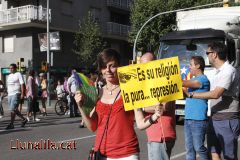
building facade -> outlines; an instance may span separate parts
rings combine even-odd
[[[81,68],[77,56],[73,51],[74,45],[73,43],[74,39],[74,35],[78,29],[79,21],[90,11],[95,19],[100,25],[104,40],[107,41],[110,47],[117,49],[121,53],[125,63],[132,58],[131,49],[127,41],[128,32],[130,28],[129,24],[129,11],[132,0],[88,0],[90,1],[82,0],[49,0],[50,16],[50,32],[59,32],[60,38],[60,51],[53,51],[53,72],[65,72],[69,67],[73,67]],[[46,33],[47,11],[46,6],[47,0],[26,0],[22,1],[0,0],[0,59],[1,79],[5,79],[5,78],[9,71],[8,68],[9,64],[18,62],[22,58],[21,65],[27,68],[31,67],[39,71],[41,70],[41,63],[47,60],[47,56],[46,52],[40,52],[39,35],[41,33]]]

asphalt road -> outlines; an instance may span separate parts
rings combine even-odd
[[[20,125],[21,122],[18,118],[15,123],[15,129],[11,130],[5,130],[6,125],[9,123],[9,113],[6,112],[4,118],[0,119],[0,159],[3,160],[51,160],[49,159],[56,160],[54,159],[63,160],[86,160],[90,149],[94,142],[95,134],[90,132],[85,128],[79,128],[80,117],[72,118],[67,117],[69,116],[59,116],[55,114],[52,108],[51,108],[47,117],[38,117],[42,120],[38,122],[31,122],[27,123],[25,128],[21,128]],[[172,153],[172,160],[181,160],[185,159],[185,153],[183,131],[183,126],[182,122],[177,125],[177,136],[178,138]],[[136,129],[137,134],[139,139],[141,152],[140,155],[142,160],[147,160],[147,148],[145,131],[140,131]],[[42,149],[20,149],[20,143],[21,141],[24,148],[24,142],[42,142]],[[51,149],[51,145],[50,145],[48,149],[48,145],[51,142],[57,142],[57,144],[62,144],[62,149],[58,146],[59,149]],[[44,146],[44,142],[46,142],[46,146]],[[17,147],[17,141],[19,141],[18,145]],[[53,144],[52,148],[54,148]],[[238,155],[240,156],[240,152]]]

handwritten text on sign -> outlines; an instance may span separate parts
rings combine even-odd
[[[147,63],[131,65],[123,67],[118,67],[118,75],[120,83],[121,91],[122,96],[124,101],[125,111],[129,110],[146,107],[158,104],[160,102],[166,102],[174,100],[183,98],[182,87],[182,82],[180,74],[180,70],[178,57],[172,57],[174,58],[169,58],[158,60],[152,61]]]

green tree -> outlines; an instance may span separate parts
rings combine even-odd
[[[219,0],[135,0],[133,5],[132,5],[130,17],[131,26],[131,30],[129,34],[129,41],[133,44],[136,37],[138,31],[145,22],[151,17],[157,14],[162,12],[185,8],[200,5],[207,4],[215,2],[219,2]],[[170,31],[172,31],[172,26],[177,24],[176,23],[176,13],[170,13],[172,14],[168,14],[162,15],[154,19],[146,25],[140,34],[140,35],[137,42],[137,50],[140,51],[144,52],[147,50],[155,51],[158,49],[159,43],[159,38],[164,34]]]
[[[94,19],[91,14],[91,12],[88,12],[87,16],[83,18],[83,20],[79,22],[79,29],[77,33],[75,35],[75,39],[74,43],[76,47],[74,50],[75,53],[79,55],[79,60],[81,65],[86,67],[89,68],[95,67],[96,57],[97,59],[97,54],[104,48],[103,41],[100,28],[98,24]]]

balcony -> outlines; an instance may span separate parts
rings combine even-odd
[[[27,6],[24,6],[13,8],[8,9],[0,11],[0,26],[6,26],[19,24],[35,22],[46,22],[47,20],[47,9],[40,6],[29,5],[25,5]],[[50,10],[49,12],[51,13]],[[51,17],[50,15],[49,17]]]
[[[131,3],[132,5],[132,0],[107,0],[107,6],[116,8],[121,9],[123,9],[129,11],[130,9]]]
[[[110,36],[117,37],[120,39],[126,39],[128,38],[128,34],[130,30],[130,26],[126,25],[124,25],[112,22],[107,22],[106,33],[106,35]]]

